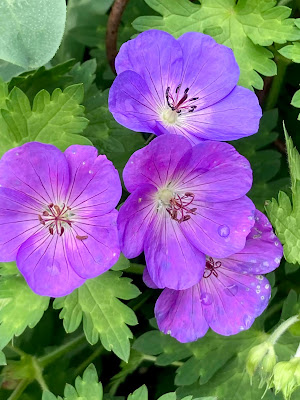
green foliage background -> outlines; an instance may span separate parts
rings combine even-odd
[[[182,344],[158,331],[153,318],[153,310],[158,293],[146,288],[141,279],[144,263],[143,256],[131,262],[122,255],[112,270],[88,282],[68,296],[55,300],[35,295],[29,288],[13,263],[0,263],[0,399],[49,400],[145,400],[149,399],[170,400],[259,400],[266,389],[259,386],[259,378],[255,376],[252,385],[246,372],[246,360],[250,348],[265,341],[269,334],[283,321],[299,313],[300,307],[300,155],[299,117],[300,99],[300,0],[281,1],[271,0],[129,0],[119,27],[118,46],[140,32],[149,29],[165,30],[176,37],[188,31],[205,32],[233,50],[241,71],[239,84],[255,91],[264,109],[259,131],[256,135],[232,143],[241,154],[248,158],[253,168],[254,184],[249,194],[258,209],[266,211],[284,247],[284,257],[280,268],[268,276],[272,286],[272,299],[268,308],[249,330],[232,337],[223,337],[211,332],[195,343]],[[109,88],[114,78],[106,57],[106,27],[113,0],[68,0],[66,9],[64,0],[3,0],[0,5],[0,157],[8,150],[29,141],[51,143],[64,150],[72,144],[92,144],[112,161],[121,175],[125,164],[132,153],[146,144],[147,135],[130,131],[117,123],[108,110],[107,101]],[[290,360],[299,345],[300,328],[297,324],[280,338],[274,347],[279,361]],[[284,399],[280,392],[276,397],[272,389],[266,391],[264,400]],[[292,394],[292,400],[300,399],[299,389]]]

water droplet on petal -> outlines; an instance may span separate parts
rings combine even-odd
[[[258,289],[256,289],[256,293],[259,294],[260,292],[260,290]]]
[[[93,171],[91,170],[89,170],[89,174],[93,174]]]
[[[250,221],[254,219],[254,217],[252,216],[248,216],[248,220],[250,220]]]
[[[269,289],[270,285],[268,284],[266,284],[265,287],[265,289]]]
[[[76,151],[72,151],[72,154],[76,154]]]
[[[249,291],[250,290],[247,286],[246,289],[246,291]]]
[[[261,300],[264,300],[265,298],[265,296],[261,296]]]
[[[274,261],[276,262],[274,263],[280,264],[280,260],[282,260],[278,257],[276,257]]]
[[[200,300],[203,305],[211,305],[213,301],[212,295],[210,293],[204,292],[203,292],[200,297]]]
[[[83,161],[82,164],[83,165],[85,165],[87,163]]]
[[[245,329],[244,326],[240,326],[240,331],[243,331]]]
[[[168,330],[167,333],[169,335],[171,335],[171,330]]]
[[[238,290],[238,286],[234,284],[233,285],[227,286],[224,290],[225,294],[229,296],[235,296],[237,294]]]
[[[276,240],[274,244],[276,245],[274,246],[279,246],[279,242],[277,241]]]
[[[252,317],[249,315],[245,315],[243,319],[243,321],[245,325],[246,328],[249,328],[251,325],[253,321],[253,317]]]
[[[256,279],[257,278],[259,280],[263,280],[263,276],[261,275],[257,275]]]
[[[263,266],[268,267],[269,266],[269,262],[268,261],[264,261],[263,264]]]
[[[229,236],[230,232],[230,228],[226,225],[220,225],[218,229],[218,233],[220,236],[225,238]]]
[[[19,153],[17,152],[14,154],[17,156],[19,156]]]

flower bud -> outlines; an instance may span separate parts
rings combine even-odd
[[[292,394],[300,384],[300,357],[293,357],[290,361],[280,362],[274,367],[273,376],[273,385],[275,388],[276,395],[281,390],[286,400],[289,400]]]
[[[251,349],[248,355],[246,366],[247,371],[250,377],[251,382],[254,373],[258,372],[261,379],[260,383],[260,387],[262,387],[264,383],[268,383],[272,375],[274,367],[276,363],[276,354],[273,346],[270,342],[266,341],[256,346]]]

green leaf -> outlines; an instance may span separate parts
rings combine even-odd
[[[108,90],[101,92],[94,88],[89,91],[88,95],[84,102],[86,109],[86,116],[90,122],[83,134],[92,141],[95,146],[111,160],[120,173],[122,172],[124,167],[132,153],[145,145],[145,141],[140,133],[134,132],[127,129],[117,123],[108,109]]]
[[[8,276],[0,278],[0,350],[4,348],[14,336],[18,336],[21,335],[27,326],[32,328],[39,322],[43,315],[49,304],[49,298],[36,295],[29,287],[21,276]]]
[[[0,352],[0,366],[6,365],[6,359],[5,355],[1,350]]]
[[[78,61],[81,61],[84,55],[84,45],[85,47],[84,39],[86,35],[86,29],[88,32],[92,31],[95,38],[93,40],[97,40],[98,38],[95,34],[96,28],[103,14],[105,14],[113,2],[113,0],[103,0],[99,1],[91,0],[68,0],[66,27],[62,43],[54,60],[59,63],[74,58]],[[81,35],[74,34],[77,30],[81,30]]]
[[[9,81],[14,77],[25,71],[26,69],[24,68],[11,63],[9,63],[3,60],[0,60],[0,78],[4,81]]]
[[[62,309],[59,317],[64,319],[64,324],[65,330],[69,333],[74,331],[78,328],[83,318],[83,328],[87,339],[90,344],[95,344],[100,339],[103,346],[109,351],[113,351],[117,356],[126,361],[128,360],[130,351],[130,344],[129,339],[133,337],[131,332],[127,325],[137,325],[137,320],[133,311],[117,299],[129,300],[137,297],[140,293],[138,289],[132,284],[130,279],[121,277],[121,272],[109,271],[96,278],[86,281],[86,283],[66,297],[56,299],[54,303],[54,309]]]
[[[300,90],[296,91],[292,99],[291,103],[294,107],[299,108],[300,108]],[[299,113],[298,120],[300,120],[300,115]]]
[[[89,60],[81,64],[77,62],[75,65],[75,60],[70,60],[64,63],[59,64],[54,67],[47,69],[43,67],[33,71],[28,71],[12,79],[8,85],[9,91],[13,89],[16,86],[22,90],[26,94],[30,101],[32,103],[38,92],[44,89],[51,93],[57,88],[65,89],[69,85],[83,83],[85,95],[87,93],[95,78],[96,64],[96,60]]]
[[[11,275],[16,275],[20,274],[15,262],[2,262],[4,263],[0,263],[0,275],[4,276]]]
[[[220,0],[202,0],[200,5],[192,3],[188,0],[145,0],[148,5],[163,16],[138,17],[133,23],[134,28],[140,31],[151,29],[158,29],[166,31],[177,37],[188,31],[196,31],[205,33],[214,37],[216,41],[229,47],[233,50],[241,71],[240,85],[251,88],[251,86],[258,89],[263,89],[263,81],[259,74],[271,76],[276,74],[276,64],[270,59],[274,56],[271,51],[261,46],[270,46],[273,42],[282,43],[300,38],[300,31],[294,23],[294,19],[288,18],[292,10],[287,7],[278,7],[275,0]]]
[[[133,393],[128,396],[127,400],[148,400],[148,390],[146,386],[144,385],[138,389],[133,392]]]
[[[7,61],[27,69],[32,69],[43,65],[50,61],[58,49],[63,35],[66,16],[66,7],[65,0],[53,0],[49,1],[39,0],[20,0],[18,1],[6,0],[1,1],[0,24],[1,28],[0,33],[1,44],[0,49],[0,59]]]
[[[117,271],[121,271],[126,269],[130,267],[130,263],[128,259],[121,253],[119,258],[117,262],[112,268],[112,270]]]
[[[205,336],[196,342],[183,344],[178,342],[173,338],[158,331],[151,331],[144,334],[135,341],[133,347],[142,353],[156,357],[156,365],[160,366],[175,365],[180,365],[176,371],[175,384],[180,387],[177,391],[180,398],[191,395],[196,397],[215,396],[219,399],[226,400],[255,400],[260,398],[264,392],[264,389],[259,389],[256,380],[251,388],[249,378],[245,370],[245,362],[249,349],[265,340],[266,334],[253,327],[250,330],[242,332],[235,336],[229,337],[224,337],[210,331]],[[292,347],[291,352],[284,347],[289,357],[297,346],[297,340],[292,338]],[[266,399],[274,399],[272,394],[266,393]]]
[[[300,63],[300,42],[296,42],[291,45],[286,46],[280,49],[279,52],[281,54],[285,57],[290,59],[294,62],[296,63]],[[297,108],[300,108],[300,90],[298,90],[294,95],[291,102],[292,105]],[[299,113],[298,120],[300,120],[300,115]],[[298,24],[298,28],[300,26],[299,22]]]
[[[127,400],[148,400],[148,391],[147,387],[144,385],[138,389],[128,396]],[[158,400],[176,400],[176,392],[173,392],[162,395]],[[202,398],[203,397],[195,399],[193,400],[218,400],[214,397],[208,397]],[[183,399],[184,400],[192,400],[194,396],[188,396]]]
[[[30,141],[36,141],[53,144],[64,151],[69,146],[74,143],[78,144],[91,145],[90,141],[84,137],[79,135],[87,125],[88,121],[84,116],[84,107],[79,104],[83,101],[83,85],[73,85],[68,87],[62,92],[60,88],[55,89],[51,96],[47,91],[42,90],[35,96],[32,107],[32,109],[28,98],[19,88],[15,87],[8,96],[6,103],[6,109],[3,108],[0,112],[0,127],[1,133],[0,156],[9,149],[23,144]]]
[[[103,388],[101,382],[98,381],[98,377],[97,372],[95,367],[92,363],[84,372],[82,377],[77,377],[75,381],[75,385],[74,387],[68,384],[66,386],[64,392],[64,396],[63,400],[103,400]],[[44,391],[43,394],[42,400],[59,400],[63,398],[57,397],[48,391]]]
[[[289,45],[282,48],[278,50],[280,54],[287,58],[292,60],[293,62],[300,63],[300,44],[299,42],[295,42],[291,45]]]
[[[44,89],[51,93],[58,87],[63,88],[74,83],[79,83],[77,82],[73,82],[73,77],[69,74],[71,70],[75,63],[75,60],[70,60],[66,62],[47,69],[43,66],[36,70],[26,72],[14,78],[8,83],[9,92],[16,86],[23,91],[32,103],[34,99],[38,92]]]
[[[274,198],[270,201],[267,202],[265,207],[270,220],[275,229],[277,235],[283,245],[285,259],[290,263],[300,263],[300,233],[299,229],[300,221],[300,156],[297,150],[293,145],[292,139],[288,135],[284,126],[284,128],[288,157],[292,186],[292,201],[285,192],[280,191],[278,195],[278,201]]]
[[[278,137],[278,133],[273,131],[276,126],[278,118],[278,112],[275,108],[274,110],[266,111],[261,119],[258,133],[254,135],[232,142],[231,143],[237,150],[248,159],[253,170],[253,185],[248,195],[253,201],[258,209],[263,210],[265,201],[266,199],[276,195],[280,189],[284,189],[288,188],[289,182],[289,178],[284,178],[276,179],[276,176],[280,169],[282,155],[278,151],[270,149],[266,149],[266,147],[274,142]]]
[[[288,295],[283,304],[281,318],[284,321],[293,316],[297,314],[300,316],[300,297],[294,290],[290,290],[289,294]],[[292,334],[296,336],[300,336],[300,322],[297,322],[290,327],[289,330]]]

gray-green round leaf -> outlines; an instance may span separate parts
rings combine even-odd
[[[0,59],[7,61],[27,69],[33,69],[41,66],[47,63],[55,54],[61,42],[64,30],[66,17],[66,7],[65,0],[2,0],[0,3]]]

